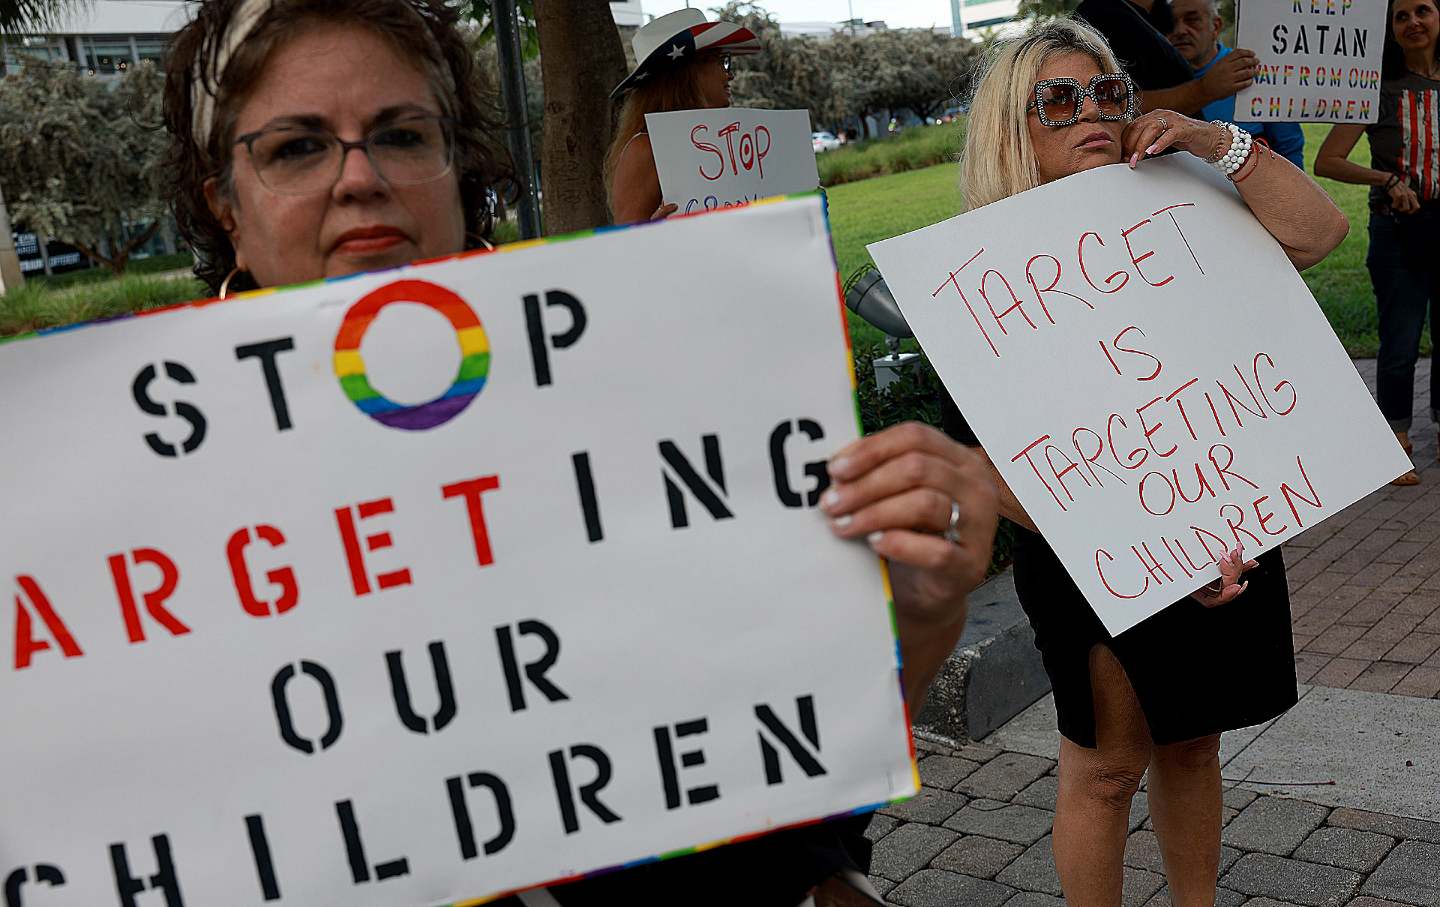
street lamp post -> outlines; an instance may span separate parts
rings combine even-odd
[[[520,196],[517,203],[520,234],[525,240],[541,236],[541,221],[528,112],[518,16],[515,0],[496,0],[492,6],[496,42],[501,75],[501,93],[508,125],[508,140],[520,187]]]

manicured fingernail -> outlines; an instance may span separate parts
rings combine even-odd
[[[852,515],[845,515],[832,520],[832,526],[838,530],[843,530],[847,528],[853,523],[854,519]]]
[[[820,503],[821,509],[827,513],[835,508],[840,503],[840,494],[832,488],[823,494]]]
[[[1130,167],[1133,169],[1138,162],[1139,158],[1139,154],[1138,152],[1134,154],[1133,153],[1130,162]]]
[[[880,531],[876,531],[869,534],[866,538],[868,544],[873,547],[879,544],[884,539],[884,533]]]
[[[850,466],[850,459],[843,457],[838,457],[829,461],[828,468],[830,473],[835,476],[843,476],[848,473]]]
[[[1148,155],[1153,155],[1156,153],[1157,145],[1153,144],[1148,148],[1147,148],[1145,153]]]

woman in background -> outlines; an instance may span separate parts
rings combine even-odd
[[[615,224],[627,224],[665,217],[676,211],[676,205],[664,203],[645,120],[646,114],[731,106],[732,56],[758,53],[759,39],[748,29],[730,22],[708,22],[701,11],[687,8],[659,17],[636,32],[632,44],[638,65],[612,93],[612,98],[624,97],[614,139],[605,161],[606,181]]]
[[[1369,125],[1335,125],[1318,151],[1314,173],[1343,182],[1370,186],[1369,244],[1367,262],[1378,306],[1380,343],[1377,366],[1377,403],[1407,454],[1414,452],[1409,434],[1414,404],[1414,375],[1428,307],[1433,332],[1440,299],[1440,180],[1440,148],[1430,137],[1440,110],[1440,17],[1435,0],[1390,0],[1385,41],[1378,121]],[[1369,168],[1347,159],[1362,134],[1367,134],[1372,155]],[[1432,370],[1430,388],[1432,420],[1440,425],[1440,372]],[[1421,481],[1414,469],[1391,482],[1396,485],[1415,485]]]
[[[1214,907],[1220,854],[1222,790],[1218,753],[1221,732],[1269,721],[1297,702],[1297,691],[1286,580],[1279,549],[1248,562],[1238,549],[1219,561],[1221,578],[1116,637],[1109,634],[999,472],[1000,512],[1019,526],[1014,551],[1014,581],[1052,685],[1061,739],[1053,846],[1057,871],[1069,907],[1118,907],[1122,903],[1123,863],[1132,798],[1148,774],[1148,802],[1175,907]],[[1035,26],[1026,36],[996,44],[974,92],[963,158],[963,194],[970,210],[1096,167],[1144,159],[1171,150],[1206,159],[1234,181],[1241,198],[1298,270],[1318,264],[1344,237],[1349,224],[1315,181],[1232,125],[1207,124],[1163,108],[1138,115],[1137,91],[1101,35],[1080,21],[1060,19]],[[979,445],[948,397],[944,419],[952,436]]]

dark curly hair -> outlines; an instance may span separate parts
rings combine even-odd
[[[501,198],[513,196],[513,171],[498,141],[499,127],[492,95],[481,80],[474,53],[457,25],[460,14],[443,0],[275,0],[231,58],[220,79],[214,103],[214,125],[203,145],[195,136],[193,88],[197,73],[212,73],[226,30],[244,0],[205,0],[194,19],[175,38],[167,63],[164,102],[165,123],[171,139],[168,151],[168,189],[180,232],[196,256],[195,275],[215,293],[235,265],[235,251],[227,234],[205,202],[205,181],[216,177],[224,188],[230,186],[235,122],[240,107],[272,52],[301,26],[316,22],[357,24],[371,29],[393,44],[404,57],[419,61],[445,114],[455,122],[455,160],[469,248],[490,237]],[[255,285],[249,274],[240,274],[230,283],[233,290],[253,289]]]

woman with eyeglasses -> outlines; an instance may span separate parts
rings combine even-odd
[[[1122,899],[1123,861],[1134,795],[1148,770],[1148,802],[1175,907],[1213,907],[1219,866],[1222,792],[1218,752],[1221,732],[1268,721],[1298,701],[1287,588],[1279,549],[1248,562],[1238,549],[1220,563],[1222,578],[1116,638],[1110,636],[994,466],[1002,513],[1020,526],[1014,554],[1016,587],[1052,684],[1061,740],[1053,846],[1059,879],[1070,907],[1117,907]],[[1327,195],[1304,173],[1233,126],[1200,122],[1164,109],[1137,116],[1136,91],[1101,35],[1079,21],[1055,19],[993,49],[974,92],[962,166],[962,193],[972,209],[1098,166],[1125,162],[1131,167],[1169,150],[1211,161],[1236,184],[1240,196],[1300,270],[1318,263],[1345,237],[1349,224]],[[946,429],[966,443],[979,444],[947,397]]]
[[[484,245],[493,214],[494,188],[507,186],[507,173],[490,149],[499,129],[487,119],[471,49],[449,0],[208,0],[170,48],[165,95],[173,205],[184,237],[198,257],[196,274],[218,295],[386,268]],[[995,492],[980,458],[927,425],[908,424],[852,443],[830,463],[832,484],[822,504],[832,533],[870,547],[889,562],[898,633],[906,667],[904,692],[912,714],[964,628],[967,595],[985,576],[996,521]],[[730,904],[827,907],[880,901],[863,876],[869,851],[862,816],[804,827],[499,901],[499,905]],[[753,46],[750,32],[721,24],[710,30],[671,30],[627,82],[640,86],[669,72],[651,57],[680,61],[707,52],[681,83],[721,103],[727,80],[723,53]]]
[[[645,121],[646,114],[731,106],[732,56],[759,52],[759,41],[751,30],[730,22],[708,22],[701,11],[687,8],[660,17],[639,29],[632,40],[637,66],[612,92],[612,98],[623,98],[614,139],[606,158],[605,173],[613,217],[617,225],[667,217],[678,209],[675,204],[665,204]]]

